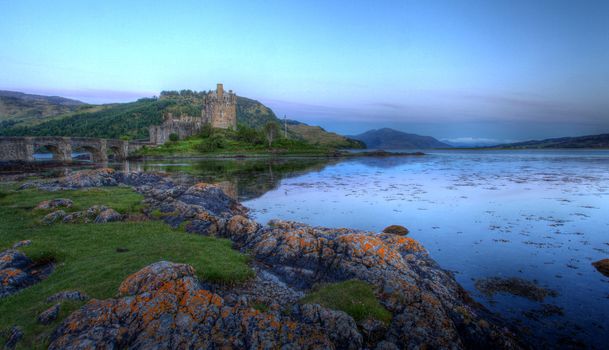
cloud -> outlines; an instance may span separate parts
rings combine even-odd
[[[556,101],[531,94],[497,94],[466,91],[421,90],[417,91],[386,93],[359,99],[354,97],[352,101],[337,101],[327,100],[323,103],[306,103],[278,100],[270,100],[264,101],[280,114],[286,113],[312,120],[321,120],[329,118],[339,121],[352,122],[374,121],[379,122],[425,122],[432,123],[455,122],[552,122],[609,125],[608,107],[585,105],[564,101]]]

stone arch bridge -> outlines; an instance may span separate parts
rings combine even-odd
[[[60,161],[68,161],[72,160],[72,151],[78,151],[90,152],[92,162],[107,162],[110,154],[112,154],[116,160],[123,160],[127,158],[129,154],[149,143],[142,141],[124,141],[122,140],[76,137],[39,136],[41,137],[0,137],[0,160],[5,161],[34,161],[34,154],[37,149],[43,147],[49,150],[53,155],[53,160]]]

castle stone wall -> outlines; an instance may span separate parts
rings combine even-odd
[[[230,90],[228,92],[224,91],[222,84],[217,84],[217,91],[209,91],[204,98],[204,104],[200,117],[182,116],[175,118],[170,114],[166,115],[164,123],[161,125],[149,127],[150,143],[159,145],[164,143],[169,140],[169,135],[176,134],[181,139],[197,134],[205,124],[209,124],[214,128],[228,129],[229,128],[236,129],[237,125],[237,119],[236,115],[237,107],[237,95]]]
[[[200,118],[195,118],[187,116],[183,116],[175,120],[170,113],[163,124],[158,126],[150,126],[149,131],[150,143],[155,144],[163,144],[168,141],[171,134],[177,134],[180,140],[190,136],[194,135],[200,131],[202,126],[202,122]]]

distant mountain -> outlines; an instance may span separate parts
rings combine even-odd
[[[498,145],[490,148],[513,149],[546,149],[569,148],[609,148],[609,134],[601,134],[597,135],[592,135],[576,137],[569,137],[555,138],[540,140],[535,140]]]
[[[0,104],[0,136],[73,136],[115,138],[142,139],[148,138],[148,126],[162,123],[164,113],[195,115],[199,115],[203,104],[202,94],[189,90],[162,92],[160,98],[142,98],[135,102],[95,105],[85,104],[79,101],[56,97],[32,95],[9,91],[0,91],[0,102],[6,100],[8,104]],[[363,148],[360,142],[326,131],[321,128],[290,120],[288,131],[290,136],[310,143],[339,148]],[[237,123],[256,128],[260,128],[269,122],[281,123],[272,110],[256,100],[237,96]]]
[[[6,121],[10,121],[14,123],[20,123],[37,120],[68,113],[75,111],[87,105],[81,101],[55,96],[47,96],[28,94],[19,92],[0,90],[0,122]]]
[[[451,146],[432,137],[406,133],[396,130],[388,128],[381,128],[383,129],[371,130],[358,135],[350,136],[348,137],[364,142],[368,148],[377,149],[419,149],[442,148],[450,148]]]

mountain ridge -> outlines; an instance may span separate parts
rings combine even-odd
[[[513,143],[501,144],[490,147],[483,147],[481,148],[500,149],[548,149],[571,148],[609,148],[609,133],[604,134],[600,134],[571,137],[567,137],[551,138],[539,140],[532,140]]]
[[[379,149],[419,149],[442,148],[451,148],[453,147],[430,136],[425,136],[407,133],[397,130],[389,128],[381,128],[379,129],[372,129],[360,134],[347,136],[347,137],[364,142],[368,148]]]

